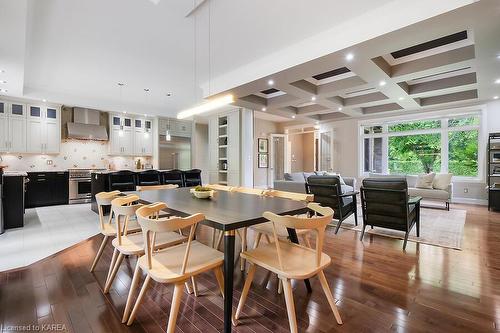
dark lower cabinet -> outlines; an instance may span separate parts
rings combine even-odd
[[[69,178],[69,172],[29,172],[28,175],[29,182],[27,183],[26,196],[26,208],[40,207],[42,206],[59,205],[68,204]]]
[[[3,178],[3,200],[4,228],[7,229],[23,227],[24,225],[24,214],[25,192],[24,182],[25,178],[24,176],[9,176]]]

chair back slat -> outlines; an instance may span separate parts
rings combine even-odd
[[[314,198],[314,194],[309,194],[290,192],[286,191],[274,190],[270,190],[265,194],[272,197],[276,197],[288,199],[298,201],[308,202],[312,202]]]
[[[122,235],[128,235],[128,226],[129,218],[135,215],[137,210],[143,205],[138,203],[139,197],[133,194],[129,195],[113,199],[111,203],[112,205],[112,211],[116,219],[116,230],[118,243],[121,245],[122,243]],[[121,217],[124,217],[123,225],[122,222]]]
[[[95,195],[97,206],[98,204],[99,221],[101,230],[104,230],[105,226],[104,223],[104,217],[103,206],[111,206],[111,204],[112,200],[118,196],[121,192],[117,190],[109,192],[100,192]],[[107,223],[111,225],[113,214],[112,209],[109,215]]]
[[[249,194],[258,195],[260,196],[265,194],[267,191],[265,190],[253,188],[243,187],[235,187],[231,190],[234,192]]]
[[[175,189],[179,187],[179,185],[175,184],[168,184],[164,185],[156,185],[140,186],[136,186],[136,190],[139,191],[156,190],[160,190]]]
[[[316,257],[316,265],[319,266],[320,264],[323,247],[325,228],[332,220],[334,212],[330,207],[323,207],[316,203],[309,203],[307,207],[320,215],[308,218],[304,217],[290,216],[281,216],[271,212],[265,212],[263,216],[267,219],[272,222],[273,226],[274,240],[277,246],[278,260],[282,266],[281,251],[279,244],[280,241],[276,231],[275,223],[287,228],[296,229],[316,230],[316,247],[315,251]],[[280,267],[283,271],[286,267]]]
[[[187,245],[180,274],[184,274],[189,257],[191,243],[194,236],[197,224],[205,219],[204,214],[196,214],[183,218],[178,217],[164,218],[159,218],[159,212],[164,209],[168,208],[165,203],[158,202],[153,204],[143,206],[136,211],[137,218],[143,232],[144,237],[145,251],[147,258],[149,269],[152,269],[152,263],[153,251],[155,247],[154,239],[152,237],[153,233],[158,233],[171,232],[189,227],[191,227]]]
[[[234,188],[230,186],[223,185],[217,184],[208,184],[203,187],[205,187],[209,188],[213,190],[218,190],[232,192]]]

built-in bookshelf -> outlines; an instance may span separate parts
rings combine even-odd
[[[228,177],[227,179],[228,173],[228,116],[219,116],[218,119],[218,140],[217,138],[218,146],[218,154],[219,158],[218,165],[218,183],[224,185],[228,185]]]
[[[488,174],[487,176],[488,192],[488,209],[500,210],[500,133],[490,133],[488,140],[488,166],[487,170]]]

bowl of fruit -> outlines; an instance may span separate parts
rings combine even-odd
[[[191,189],[191,193],[197,198],[201,199],[205,199],[210,198],[213,194],[214,191],[211,189],[207,187],[199,186],[194,187],[196,188]]]

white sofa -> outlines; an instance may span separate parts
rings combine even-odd
[[[369,177],[375,178],[388,177],[396,177],[400,176],[406,178],[408,185],[408,194],[411,196],[419,196],[428,201],[434,201],[446,203],[445,204],[446,209],[449,210],[449,204],[452,198],[453,186],[451,183],[446,190],[434,189],[428,189],[416,188],[417,176],[407,175],[388,175],[382,174],[370,173]]]

